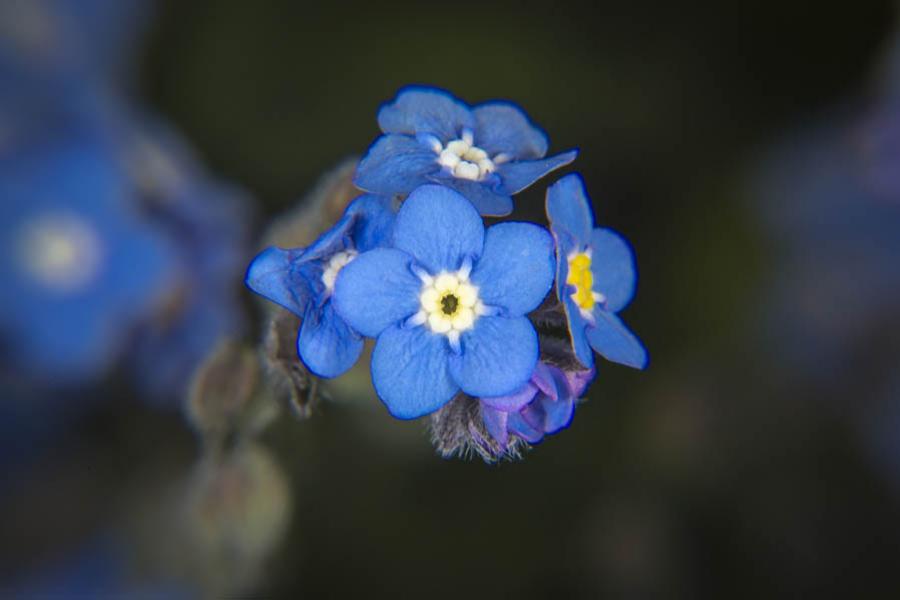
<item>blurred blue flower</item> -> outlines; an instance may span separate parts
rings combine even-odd
[[[26,373],[39,375],[50,383],[84,381],[101,374],[110,366],[132,332],[137,320],[160,303],[169,279],[173,258],[172,247],[136,212],[132,187],[114,146],[93,129],[77,131],[73,129],[53,138],[36,141],[0,162],[0,230],[3,247],[0,257],[0,275],[8,289],[0,301],[0,328],[5,359]]]
[[[363,338],[336,313],[332,301],[337,275],[348,265],[355,261],[360,253],[375,249],[389,242],[394,219],[390,198],[373,195],[362,195],[350,204],[339,222],[309,247],[285,250],[275,247],[268,248],[259,254],[249,266],[246,277],[246,285],[256,293],[282,306],[302,318],[297,344],[299,356],[312,372],[323,377],[335,377],[345,372],[356,362],[363,347]]]
[[[636,275],[633,253],[627,241],[610,229],[593,227],[594,219],[581,177],[574,174],[562,178],[548,189],[546,210],[556,242],[557,264],[556,282],[558,297],[564,305],[576,358],[589,369],[594,365],[592,349],[609,360],[640,369],[645,368],[648,360],[645,348],[616,315],[631,302],[635,289]]]
[[[549,141],[544,133],[534,126],[516,105],[506,102],[489,102],[471,108],[445,91],[434,88],[413,86],[402,89],[395,101],[382,107],[378,115],[379,125],[385,134],[376,140],[358,166],[355,182],[361,189],[386,195],[407,194],[420,185],[434,182],[453,188],[471,201],[481,214],[502,216],[511,213],[513,205],[511,197],[548,173],[573,161],[578,153],[574,150],[544,159]]]
[[[529,378],[538,359],[538,338],[526,314],[540,305],[552,285],[554,266],[551,237],[545,229],[530,223],[502,223],[485,230],[481,218],[468,200],[448,187],[427,185],[415,189],[401,206],[394,225],[393,246],[362,254],[339,273],[335,288],[335,308],[353,329],[377,340],[372,359],[372,376],[376,391],[393,415],[407,420],[434,412],[454,397],[460,389],[473,396],[505,395],[521,387]]]
[[[873,188],[857,145],[858,114],[839,111],[796,133],[769,149],[752,176],[750,196],[755,211],[760,212],[778,258],[763,289],[765,294],[760,303],[762,324],[758,331],[769,338],[777,331],[778,344],[773,346],[768,338],[759,342],[813,378],[838,377],[847,363],[847,356],[865,346],[867,332],[876,331],[895,314],[900,296],[900,203],[880,193],[887,188]]]
[[[538,362],[529,381],[517,392],[504,396],[479,398],[483,421],[488,432],[504,450],[508,447],[511,435],[519,437],[529,443],[539,443],[546,434],[553,434],[567,427],[571,423],[576,403],[594,376],[594,370],[568,372],[543,362]]]
[[[209,176],[183,140],[164,125],[142,116],[135,116],[123,144],[133,179],[137,184],[147,220],[168,240],[177,253],[179,278],[166,311],[144,323],[136,337],[133,353],[134,373],[139,386],[149,399],[179,400],[194,370],[222,337],[241,335],[246,322],[239,294],[239,282],[246,266],[252,217],[249,200],[242,191]]]

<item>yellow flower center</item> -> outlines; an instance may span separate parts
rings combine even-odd
[[[426,276],[423,280],[423,286],[419,296],[420,310],[411,319],[412,325],[426,324],[433,333],[446,335],[452,346],[458,348],[460,333],[472,328],[479,317],[487,313],[487,309],[478,297],[478,289],[468,281],[468,267],[454,273],[443,272],[434,277]]]
[[[592,258],[590,250],[583,252],[570,254],[568,258],[568,274],[566,280],[566,284],[574,286],[575,290],[570,296],[585,316],[589,315],[597,302],[605,302],[605,296],[593,290],[593,275],[591,269]]]

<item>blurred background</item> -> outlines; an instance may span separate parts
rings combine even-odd
[[[326,4],[224,0],[0,0],[0,275],[0,390],[0,594],[4,597],[311,597],[543,598],[897,596],[900,553],[900,35],[897,3],[718,2],[549,4],[545,2]],[[287,404],[262,388],[259,356],[271,355],[271,311],[242,287],[244,268],[266,241],[294,234],[298,247],[335,220],[329,213],[348,159],[362,154],[377,134],[376,109],[409,82],[443,86],[471,104],[502,97],[520,104],[550,136],[552,153],[574,147],[600,223],[624,233],[636,248],[641,283],[624,319],[648,346],[652,365],[643,373],[605,362],[570,428],[536,446],[522,461],[494,464],[437,457],[423,423],[394,421],[373,394],[364,367],[313,391],[300,372],[303,397]],[[554,177],[517,196],[516,218],[543,222],[543,192]]]

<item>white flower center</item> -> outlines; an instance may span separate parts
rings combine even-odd
[[[27,273],[43,285],[59,292],[73,292],[83,288],[95,279],[100,269],[102,256],[102,245],[96,232],[91,225],[79,217],[68,214],[45,214],[29,222],[21,229],[18,240],[18,251],[21,263]]]
[[[491,159],[483,149],[473,145],[474,138],[472,132],[464,129],[460,138],[449,142],[444,147],[436,138],[431,141],[432,148],[438,156],[437,162],[457,178],[475,181],[480,181],[495,171],[497,165],[509,159],[505,155],[500,154]]]
[[[332,293],[334,288],[335,282],[340,270],[357,257],[358,252],[351,249],[336,253],[332,256],[326,266],[322,275],[322,281],[325,286],[327,293]]]
[[[420,310],[411,319],[412,324],[426,324],[432,332],[446,335],[454,348],[459,350],[459,337],[462,332],[472,328],[478,317],[489,312],[478,296],[478,288],[467,281],[470,268],[465,267],[454,273],[443,272],[434,277],[420,275],[424,281],[420,294]]]

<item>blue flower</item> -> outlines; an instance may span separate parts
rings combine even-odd
[[[516,392],[505,396],[480,398],[482,419],[488,432],[504,450],[508,447],[512,434],[530,443],[536,443],[542,440],[545,434],[553,434],[569,426],[574,414],[575,404],[594,376],[594,370],[566,372],[554,366],[539,361],[528,383]]]
[[[413,86],[402,89],[394,102],[383,106],[378,115],[379,125],[385,134],[376,140],[360,163],[355,178],[356,185],[365,190],[386,195],[406,194],[421,185],[433,182],[453,188],[471,201],[482,215],[509,215],[513,206],[511,196],[525,189],[542,176],[573,161],[578,153],[574,150],[545,159],[548,143],[546,135],[533,125],[519,108],[511,103],[495,101],[470,108],[447,92],[434,88]]]
[[[239,336],[244,330],[245,320],[238,286],[246,266],[252,212],[247,198],[240,190],[210,176],[192,153],[186,142],[166,126],[140,115],[129,129],[123,150],[129,157],[132,175],[139,184],[142,201],[150,219],[177,251],[181,275],[175,300],[169,303],[165,316],[147,322],[135,338],[133,361],[136,380],[147,398],[158,401],[180,402],[192,373],[223,336]]]
[[[461,390],[473,396],[498,396],[519,389],[531,375],[538,358],[538,337],[526,315],[540,304],[552,286],[554,267],[552,239],[546,230],[534,224],[507,222],[486,229],[471,202],[450,188],[428,184],[413,191],[400,208],[394,225],[393,246],[364,253],[339,273],[335,289],[335,309],[358,332],[377,339],[372,359],[372,376],[376,391],[395,417],[409,419],[435,412]]]
[[[282,306],[302,318],[297,344],[299,356],[312,372],[323,377],[335,377],[345,372],[357,361],[363,346],[363,338],[334,311],[333,295],[336,277],[341,270],[356,260],[359,254],[381,246],[389,240],[394,217],[389,198],[372,195],[362,195],[350,204],[339,222],[309,247],[285,250],[272,246],[259,254],[250,265],[246,277],[246,285],[258,294]]]
[[[574,174],[562,178],[548,189],[546,210],[556,242],[557,262],[556,284],[558,297],[564,305],[575,354],[578,360],[590,369],[594,363],[591,348],[609,360],[637,368],[645,368],[648,360],[646,351],[640,341],[629,331],[616,314],[628,305],[634,294],[636,277],[633,253],[626,240],[610,229],[593,227],[592,211],[580,176]]]
[[[0,276],[7,290],[0,302],[0,330],[9,358],[19,368],[52,383],[84,382],[103,373],[116,359],[136,322],[157,308],[169,282],[173,261],[172,249],[136,211],[136,202],[125,169],[119,162],[116,150],[92,128],[74,127],[49,139],[36,140],[0,163],[0,240]]]

